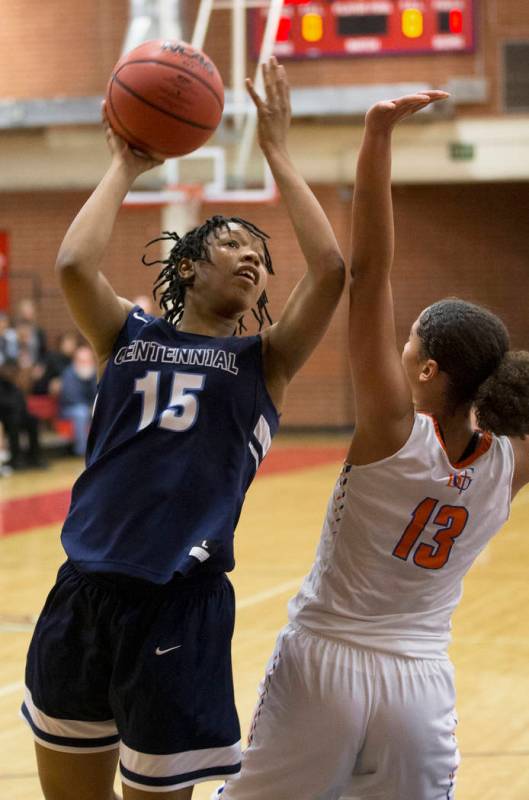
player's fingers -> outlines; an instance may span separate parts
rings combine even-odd
[[[435,92],[429,92],[425,93],[426,99],[419,101],[418,105],[423,108],[438,102],[446,100],[450,95],[445,92],[437,91]]]
[[[417,94],[408,96],[395,101],[394,104],[394,115],[395,121],[398,121],[413,114],[429,105],[431,101],[426,95]]]
[[[269,64],[270,64],[271,88],[274,96],[273,99],[276,104],[281,108],[285,108],[285,88],[286,74],[284,68],[280,65],[275,56],[271,56]]]
[[[117,134],[108,121],[107,121],[105,125],[105,132],[107,141],[112,151],[120,152],[125,153],[127,149],[130,149],[128,144],[122,137]]]
[[[433,102],[447,99],[450,95],[447,93],[440,90],[428,90],[426,91],[417,93],[412,95],[408,95],[398,98],[393,101],[398,107],[403,106],[411,106],[417,104],[422,104],[427,105]]]
[[[262,68],[262,72],[267,101],[270,106],[275,106],[277,100],[276,83],[276,69],[273,57],[267,63],[263,63]]]
[[[252,80],[250,78],[246,78],[245,83],[246,89],[252,100],[257,109],[260,110],[262,109],[264,105],[262,99],[255,90]]]
[[[107,121],[105,124],[105,135],[107,142],[111,147],[115,147],[120,143],[115,133]]]
[[[134,147],[130,147],[130,151],[134,154],[133,155],[143,160],[149,160],[150,158],[149,154],[139,149]]]
[[[290,108],[290,91],[286,71],[282,65],[278,65],[278,70],[277,74],[278,78],[277,84],[278,98],[282,107],[285,108]]]
[[[427,107],[427,104],[417,104],[413,106],[410,106],[404,114],[404,116],[412,115],[423,110]]]
[[[276,56],[271,56],[267,63],[268,72],[272,83],[277,80],[277,72],[279,65]]]
[[[281,64],[278,64],[277,67],[278,75],[278,79],[281,83],[283,85],[287,87],[288,89],[289,85],[287,74],[285,67]]]
[[[130,151],[138,158],[144,161],[149,163],[151,167],[158,166],[162,165],[165,160],[161,155],[150,153],[134,147],[129,147]]]
[[[107,146],[110,151],[112,155],[124,155],[129,147],[126,142],[116,135],[112,128],[108,124],[105,128],[105,135]]]
[[[443,100],[450,97],[450,93],[442,90],[428,90],[423,93],[429,96],[430,100],[433,101]]]
[[[418,99],[417,103],[410,104],[414,111],[417,110],[423,109],[430,105],[439,101],[447,99],[450,95],[448,93],[440,91],[430,91],[424,93],[422,99]]]
[[[151,162],[151,167],[155,167],[162,166],[165,162],[166,159],[160,155],[157,155],[149,154],[150,164]]]
[[[422,110],[427,107],[428,103],[422,102],[423,103],[410,104],[397,109],[395,117],[396,121],[400,121],[402,119],[412,115]]]
[[[417,93],[403,96],[399,98],[394,99],[393,102],[397,108],[405,108],[420,103],[426,103],[430,102],[429,96],[425,93]]]
[[[124,141],[114,130],[111,126],[109,122],[107,120],[105,127],[106,133],[109,138],[117,143],[124,143]]]

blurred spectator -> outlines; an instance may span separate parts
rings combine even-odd
[[[34,365],[39,359],[39,349],[35,337],[34,330],[32,324],[24,320],[16,320],[14,331],[16,338],[16,357],[19,362],[21,367],[25,368]]]
[[[29,413],[23,393],[15,382],[18,369],[15,361],[6,361],[0,368],[0,422],[3,426],[9,447],[10,458],[7,464],[14,469],[21,469],[27,467],[45,467],[46,463],[42,456],[39,439],[39,424],[37,419]],[[22,447],[21,438],[27,438],[27,448]]]
[[[4,311],[0,311],[0,365],[4,364],[6,360],[15,359],[17,350],[16,334],[12,327],[11,328],[9,317]]]
[[[36,362],[42,359],[46,351],[46,335],[42,328],[38,325],[36,307],[32,299],[27,298],[22,300],[18,303],[15,315],[15,321],[16,325],[21,322],[26,323],[32,328],[31,341],[31,347],[34,354],[34,361]]]
[[[133,304],[141,307],[145,313],[155,316],[159,314],[158,310],[155,306],[153,300],[149,296],[145,295],[139,295],[132,300]]]
[[[97,389],[96,372],[96,362],[92,350],[87,346],[81,345],[75,352],[72,363],[62,374],[59,398],[60,410],[60,417],[70,420],[74,423],[74,453],[80,456],[85,454],[87,436]]]
[[[24,394],[32,394],[34,381],[41,376],[43,369],[42,365],[39,361],[39,351],[33,325],[25,320],[18,320],[15,326],[16,342],[16,356],[15,358],[17,367],[16,374],[14,381]]]
[[[71,364],[75,352],[79,345],[79,339],[76,333],[71,331],[62,334],[58,337],[56,350],[48,350],[41,364],[33,372],[34,380],[32,390],[32,394],[42,395],[47,394],[57,395],[60,391],[60,378],[65,369]]]

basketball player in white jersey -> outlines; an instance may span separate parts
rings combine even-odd
[[[329,503],[315,563],[289,608],[290,623],[280,634],[261,689],[241,772],[217,792],[225,800],[404,800],[453,800],[458,759],[453,668],[447,654],[451,616],[460,598],[462,580],[475,558],[507,519],[512,496],[529,480],[529,442],[522,438],[529,430],[529,353],[509,351],[508,333],[500,320],[484,309],[456,299],[443,300],[420,312],[401,357],[397,350],[390,273],[393,256],[393,219],[390,182],[392,129],[399,120],[447,96],[440,92],[427,92],[374,105],[367,114],[364,138],[358,163],[353,205],[353,241],[349,339],[357,421],[346,461]],[[474,409],[480,429],[472,426]]]

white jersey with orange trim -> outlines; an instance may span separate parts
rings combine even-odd
[[[483,434],[475,451],[462,462],[451,464],[443,445],[435,419],[417,413],[410,438],[397,453],[385,459],[363,466],[344,465],[329,503],[315,563],[297,595],[289,604],[289,619],[322,636],[357,646],[418,658],[447,658],[446,650],[450,640],[451,616],[461,597],[463,577],[491,538],[509,517],[514,457],[509,438]]]

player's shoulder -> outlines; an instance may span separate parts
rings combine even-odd
[[[125,301],[127,304],[126,308],[127,312],[124,328],[124,332],[127,339],[135,338],[142,330],[158,322],[163,318],[157,317],[149,313],[145,312],[141,306],[134,304],[129,301]],[[143,333],[146,334],[147,330],[143,330]]]
[[[135,308],[140,308],[131,301],[126,298],[119,296],[118,299],[124,311],[127,315]]]
[[[413,416],[413,421],[409,436],[402,449],[415,449],[419,448],[425,450],[437,449],[439,442],[439,438],[435,418],[428,414],[417,412]]]
[[[127,317],[132,319],[143,324],[148,324],[158,319],[157,317],[144,311],[142,307],[129,301],[125,301],[127,305],[126,307],[127,313]]]

